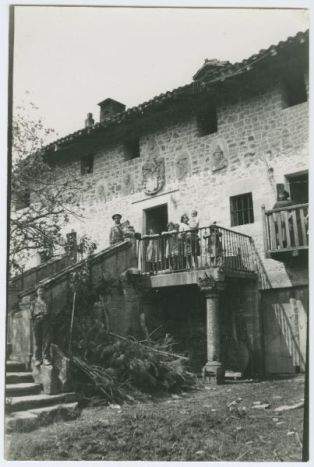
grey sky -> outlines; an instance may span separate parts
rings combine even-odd
[[[193,75],[206,58],[216,58],[224,60],[239,61],[308,27],[308,16],[304,10],[215,9],[109,8],[16,7],[15,20],[14,77],[14,103],[20,103],[27,89],[30,93],[32,100],[38,105],[47,125],[55,129],[62,136],[83,127],[87,112],[93,112],[95,119],[99,119],[98,102],[108,97],[116,99],[131,107],[151,98],[160,93],[190,82]]]

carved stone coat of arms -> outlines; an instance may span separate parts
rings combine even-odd
[[[146,194],[151,195],[156,193],[163,187],[165,180],[165,163],[164,158],[155,158],[147,160],[142,167],[143,185],[143,189]]]

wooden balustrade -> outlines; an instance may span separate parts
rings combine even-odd
[[[279,208],[266,211],[264,205],[262,209],[264,228],[264,242],[265,252],[267,257],[278,257],[278,254],[288,252],[297,252],[301,250],[308,250],[308,204],[301,204],[297,205],[294,205],[283,208]]]
[[[149,273],[153,274],[220,266],[224,269],[255,272],[254,257],[252,249],[251,237],[216,225],[215,224],[210,226],[182,232],[175,231],[165,232],[159,235],[144,235],[141,240],[141,269],[143,273]]]

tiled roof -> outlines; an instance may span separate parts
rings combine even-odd
[[[140,116],[157,106],[169,102],[174,101],[179,97],[186,97],[198,94],[209,88],[214,84],[251,70],[261,61],[270,57],[278,55],[281,52],[293,46],[308,42],[309,36],[309,30],[304,32],[300,32],[284,41],[280,41],[277,45],[273,45],[266,49],[262,49],[256,54],[240,62],[234,63],[226,62],[225,66],[212,67],[212,71],[204,73],[205,79],[197,78],[202,75],[202,71],[206,68],[206,62],[194,76],[195,80],[188,84],[162,94],[155,96],[154,98],[139,105],[125,110],[113,116],[108,120],[97,123],[91,127],[82,129],[72,133],[53,142],[43,148],[44,153],[51,150],[58,151],[59,147],[82,137],[93,133],[101,129],[109,128],[130,120],[136,116]]]

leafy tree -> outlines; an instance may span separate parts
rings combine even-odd
[[[76,174],[48,162],[44,155],[43,146],[52,138],[57,138],[54,130],[45,127],[42,120],[32,115],[38,108],[32,103],[15,108],[12,129],[12,162],[11,181],[10,242],[10,260],[11,272],[23,272],[23,266],[30,255],[37,251],[46,259],[52,256],[58,245],[63,245],[64,241],[60,232],[62,224],[69,221],[71,216],[82,217],[82,209],[79,203],[80,181]]]

